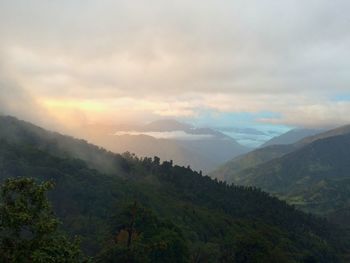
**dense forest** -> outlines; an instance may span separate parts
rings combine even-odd
[[[303,137],[295,142],[289,143],[289,139],[290,133],[299,132],[293,130],[271,140],[259,148],[237,157],[220,166],[210,173],[211,177],[231,183],[242,184],[242,182],[249,170],[257,167],[261,165],[262,166],[270,161],[279,159],[279,158],[302,149],[307,146],[319,140],[322,140],[333,137],[350,134],[350,125],[346,125],[337,128],[318,133],[314,135]],[[300,133],[309,132],[313,133],[317,130],[301,130]],[[321,149],[320,155],[327,151],[324,149]],[[275,144],[279,142],[281,144]]]
[[[0,203],[0,243],[7,253],[1,253],[1,262],[17,262],[10,259],[23,259],[23,251],[32,251],[26,262],[217,262],[347,262],[343,257],[347,252],[349,239],[342,230],[323,219],[304,213],[256,188],[231,185],[210,178],[187,167],[180,167],[169,161],[161,162],[159,158],[140,158],[130,153],[114,154],[80,140],[50,132],[10,117],[0,117],[0,176],[2,193]],[[68,257],[62,260],[62,253]]]
[[[305,211],[324,216],[338,214],[349,209],[350,191],[350,180],[349,176],[350,168],[350,133],[334,136],[317,140],[293,151],[281,157],[244,169],[232,173],[230,178],[234,178],[234,182],[242,185],[259,187],[266,191],[274,194]],[[259,150],[261,152],[267,153],[270,147]],[[242,158],[243,164],[248,158]]]

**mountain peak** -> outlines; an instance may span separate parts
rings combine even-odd
[[[289,131],[271,139],[263,144],[260,148],[273,145],[279,145],[292,144],[297,142],[307,137],[316,135],[321,133],[325,130],[323,129],[314,129],[294,128],[296,129],[289,130]]]
[[[171,131],[185,131],[193,128],[193,126],[185,123],[183,123],[173,119],[164,119],[160,120],[154,121],[143,126],[144,131],[162,132]]]

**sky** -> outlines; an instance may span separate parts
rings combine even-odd
[[[218,127],[247,127],[268,131],[281,131],[294,127],[316,127],[335,126],[350,123],[350,15],[350,0],[216,0],[146,0],[123,1],[115,0],[62,0],[58,1],[36,0],[0,0],[0,113],[14,115],[25,119],[39,121],[50,125],[77,126],[89,123],[143,123],[159,119],[172,118],[203,126]]]

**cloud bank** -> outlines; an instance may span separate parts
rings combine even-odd
[[[196,140],[209,139],[213,137],[213,135],[207,134],[194,134],[188,133],[184,131],[179,131],[159,132],[149,132],[129,131],[119,131],[114,134],[114,135],[118,136],[129,135],[135,136],[142,135],[150,136],[154,138],[161,139],[167,139],[188,140]]]
[[[223,0],[179,1],[152,0],[148,1],[75,0],[49,1],[40,0],[30,1],[21,0],[17,1],[3,0],[0,4],[1,72],[0,107],[11,109],[13,113],[24,112],[36,106],[13,102],[19,100],[28,101],[29,94],[36,102],[62,120],[72,116],[82,121],[144,121],[166,116],[194,119],[207,110],[217,114],[246,112],[250,113],[271,112],[278,114],[277,118],[256,118],[256,122],[280,125],[307,126],[341,125],[350,122],[350,86],[349,62],[350,58],[350,20],[348,14],[350,2],[345,0],[276,1],[272,0],[234,1]],[[9,74],[16,85],[4,85],[5,76]]]

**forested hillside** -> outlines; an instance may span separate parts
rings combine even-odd
[[[306,211],[324,215],[340,210],[349,208],[350,196],[350,134],[346,134],[317,140],[296,151],[261,165],[239,172],[237,178],[237,183],[244,185],[257,186],[269,192],[274,193],[291,203]]]
[[[157,156],[164,160],[173,160],[174,164],[184,166],[191,165],[194,169],[209,172],[215,167],[226,162],[236,156],[247,152],[251,149],[240,144],[233,138],[211,128],[200,128],[174,120],[164,120],[155,121],[144,125],[121,125],[102,127],[98,125],[87,125],[84,129],[88,132],[83,132],[86,138],[94,143],[114,152],[121,153],[128,151],[132,152],[141,157]]]
[[[100,262],[119,262],[124,258],[133,258],[134,262],[335,262],[339,262],[338,256],[343,254],[348,246],[346,236],[339,234],[339,230],[325,221],[303,213],[257,189],[251,188],[232,186],[211,179],[186,167],[174,166],[171,161],[160,163],[159,158],[138,158],[130,154],[120,155],[109,153],[92,145],[34,127],[26,129],[27,125],[12,118],[6,118],[12,125],[4,127],[1,123],[0,156],[0,177],[1,181],[11,177],[32,177],[39,181],[54,181],[55,187],[49,194],[49,198],[58,217],[62,222],[61,228],[71,236],[80,235],[84,252]],[[89,158],[99,157],[99,161],[107,160],[111,166],[107,169],[100,169],[100,163],[87,163]],[[75,149],[84,149],[84,154],[78,151]]]
[[[244,180],[246,176],[244,170],[252,169],[261,165],[267,163],[272,160],[277,159],[287,154],[298,150],[318,140],[327,138],[339,135],[345,135],[350,133],[350,126],[348,125],[320,133],[314,135],[306,137],[294,143],[290,144],[283,144],[269,145],[252,151],[237,157],[220,166],[210,173],[211,177],[231,183],[241,184]],[[318,130],[307,130],[309,132],[314,133]]]
[[[213,178],[224,181],[228,183],[239,183],[240,181],[239,172],[249,168],[251,168],[267,162],[276,158],[278,158],[296,149],[295,145],[271,145],[263,148],[254,150],[246,154],[239,156],[228,162],[220,166],[210,173],[210,176]]]

